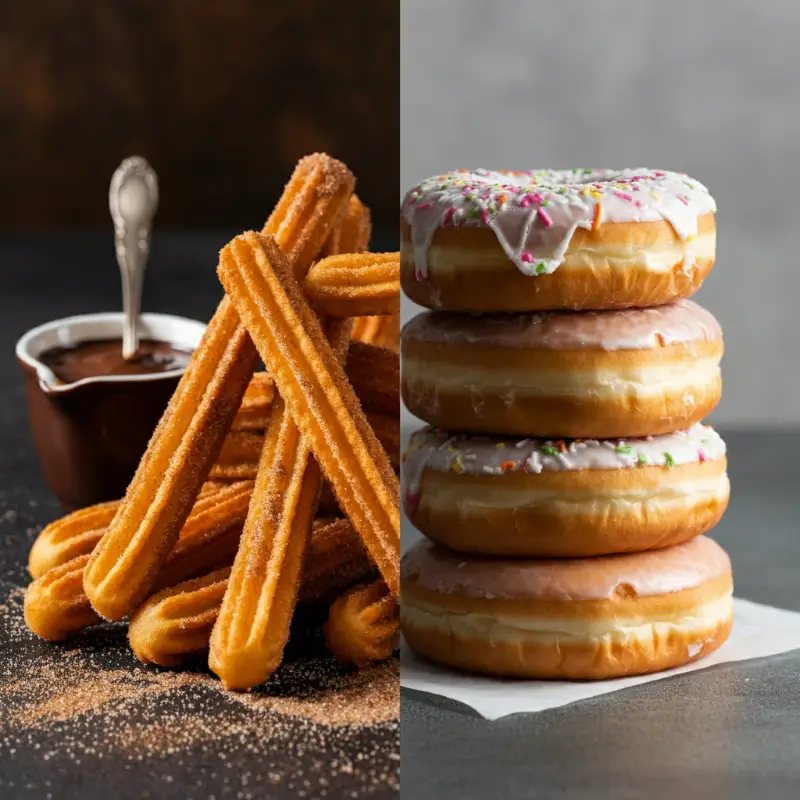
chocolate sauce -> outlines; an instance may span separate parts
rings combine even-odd
[[[51,370],[63,383],[72,383],[83,379],[104,376],[149,374],[165,372],[186,367],[191,356],[190,351],[180,349],[168,343],[152,340],[140,340],[137,353],[132,359],[124,360],[122,353],[122,343],[119,339],[86,341],[66,347],[54,347],[39,355],[39,360]]]

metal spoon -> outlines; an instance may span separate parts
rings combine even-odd
[[[151,223],[158,206],[158,183],[156,174],[145,159],[139,156],[134,156],[123,161],[112,176],[109,193],[109,206],[114,225],[116,252],[122,279],[123,309],[124,313],[123,332],[123,358],[130,359],[137,353],[139,338],[139,318],[144,278],[149,252]]]

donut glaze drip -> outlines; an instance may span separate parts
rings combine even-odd
[[[694,341],[713,341],[722,339],[721,327],[711,313],[690,300],[682,300],[673,304],[653,308],[581,312],[557,311],[522,314],[495,314],[472,316],[450,312],[429,312],[418,315],[405,326],[402,333],[403,342],[418,341],[428,343],[531,349],[573,350],[596,349],[605,351],[654,348]]]
[[[525,275],[550,274],[562,263],[576,228],[596,230],[606,222],[618,223],[668,221],[681,240],[689,243],[697,234],[699,217],[716,211],[716,205],[705,186],[684,174],[651,169],[601,170],[581,169],[561,170],[499,171],[478,169],[473,171],[461,170],[430,177],[408,191],[403,202],[402,215],[411,228],[416,273],[419,280],[427,279],[427,254],[436,231],[441,227],[466,225],[491,228],[510,261]]]
[[[415,578],[423,588],[442,594],[460,593],[472,597],[487,599],[525,599],[549,601],[580,601],[609,599],[623,586],[626,593],[641,597],[669,594],[696,587],[730,572],[730,561],[724,550],[712,540],[699,535],[688,542],[665,549],[632,554],[569,559],[504,559],[477,557],[455,552],[426,541],[419,542],[406,553],[401,562],[401,579]]]
[[[720,436],[709,426],[697,424],[686,430],[668,434],[643,438],[592,440],[550,440],[530,438],[519,440],[451,433],[427,426],[411,435],[403,460],[403,475],[407,497],[417,495],[424,469],[472,475],[501,475],[508,472],[521,471],[532,473],[554,470],[614,469],[677,465],[717,460],[725,455],[726,447]]]

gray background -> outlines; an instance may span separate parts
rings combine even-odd
[[[576,0],[549,3],[525,0],[401,0],[401,182],[403,190],[430,174],[459,167],[517,168],[590,166],[613,167],[662,167],[686,172],[708,185],[719,206],[717,266],[696,298],[719,318],[725,332],[724,399],[710,421],[728,428],[800,426],[800,370],[796,347],[800,262],[796,255],[796,235],[800,222],[796,188],[800,177],[800,4],[786,1],[734,2],[727,0],[607,0],[597,4]],[[415,311],[404,299],[406,319]]]

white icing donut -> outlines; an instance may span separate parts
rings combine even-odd
[[[405,639],[415,652],[432,660],[458,669],[512,677],[596,679],[648,672],[674,667],[700,657],[718,648],[729,635],[733,614],[731,569],[727,554],[714,541],[702,536],[687,543],[652,552],[581,559],[541,560],[505,560],[466,556],[424,541],[417,544],[404,556],[401,566],[402,595],[401,620]]]
[[[714,316],[690,300],[654,308],[593,312],[550,312],[473,316],[449,312],[429,312],[415,317],[402,331],[402,387],[405,404],[413,414],[434,425],[450,429],[528,435],[602,438],[658,434],[685,428],[707,416],[718,403],[721,392],[720,360],[723,352],[722,332]]]
[[[725,443],[712,428],[698,424],[685,431],[637,439],[613,440],[573,440],[513,439],[455,434],[427,427],[413,434],[403,457],[402,471],[405,509],[410,521],[430,539],[462,552],[535,557],[576,557],[640,551],[676,545],[711,529],[724,514],[729,496]]]
[[[412,300],[431,308],[479,312],[642,307],[662,304],[692,295],[715,263],[715,202],[703,185],[684,174],[653,169],[492,171],[479,169],[446,173],[427,179],[407,192],[402,208],[401,268],[403,288]]]

